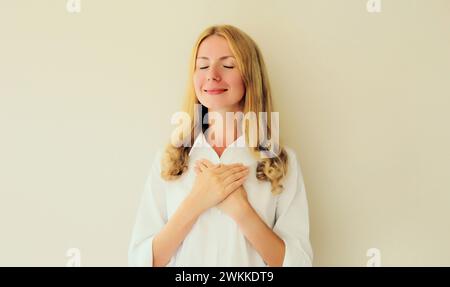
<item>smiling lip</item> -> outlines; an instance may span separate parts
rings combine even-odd
[[[227,91],[227,89],[211,89],[207,90],[203,90],[208,94],[213,95],[215,95],[221,94]]]

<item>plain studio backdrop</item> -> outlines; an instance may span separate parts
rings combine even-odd
[[[66,266],[73,258],[69,248],[75,248],[82,266],[127,266],[127,251],[139,201],[156,150],[166,143],[174,127],[170,122],[171,116],[180,109],[188,77],[189,57],[196,38],[203,29],[214,24],[232,24],[247,32],[259,45],[264,55],[271,80],[276,110],[280,112],[281,139],[296,151],[302,167],[310,208],[311,242],[314,248],[314,266],[365,266],[376,261],[383,266],[450,266],[450,151],[450,52],[450,0],[380,0],[381,6],[368,5],[366,0],[263,1],[259,0],[202,1],[137,1],[81,0],[79,12],[65,0],[25,1],[0,1],[0,266]]]

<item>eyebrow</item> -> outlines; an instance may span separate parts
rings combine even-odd
[[[224,57],[220,57],[219,60],[222,60],[228,58],[236,58],[233,56],[222,56]],[[197,57],[197,59],[204,59],[209,60],[209,58],[207,57]]]

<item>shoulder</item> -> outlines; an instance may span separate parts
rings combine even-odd
[[[149,159],[147,162],[147,166],[149,167],[148,172],[148,176],[155,175],[160,175],[162,168],[162,161],[165,149],[161,147],[157,148],[154,152],[150,154]]]
[[[284,150],[286,151],[287,157],[287,170],[286,177],[290,179],[288,180],[292,180],[297,181],[300,176],[300,180],[303,180],[302,170],[300,162],[298,156],[297,152],[292,148],[288,146],[283,146]]]
[[[147,164],[148,170],[147,168],[146,183],[146,187],[150,188],[151,189],[157,184],[163,184],[163,180],[161,175],[162,167],[162,161],[164,152],[164,148],[159,148],[149,155],[149,161],[148,159]]]
[[[294,149],[289,146],[283,146],[284,150],[285,150],[287,155],[288,167],[297,168],[298,164],[297,154]]]

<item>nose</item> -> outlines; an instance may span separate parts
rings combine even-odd
[[[219,73],[217,68],[212,66],[209,70],[207,76],[207,80],[210,81],[219,81],[221,80],[220,73]]]

